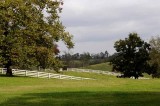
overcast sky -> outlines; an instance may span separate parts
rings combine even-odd
[[[112,55],[115,51],[113,47],[114,46],[114,42],[120,39],[125,39],[123,38],[127,37],[130,32],[137,32],[142,39],[146,41],[147,41],[153,36],[155,36],[160,34],[160,0],[62,0],[64,1],[64,5],[62,6],[63,10],[61,14],[60,14],[63,25],[66,26],[66,30],[71,33],[74,37],[73,42],[75,43],[75,47],[72,50],[73,53],[77,53],[77,52],[81,53],[85,52],[96,53],[103,52],[107,50]],[[67,50],[64,46],[65,45],[60,44],[59,47],[62,53],[63,52]]]

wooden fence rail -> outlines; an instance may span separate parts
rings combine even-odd
[[[86,69],[70,68],[66,71],[82,72],[93,73],[102,74],[115,76],[119,76],[122,74],[119,73],[107,71],[96,70]],[[143,77],[139,77],[139,79],[151,79],[149,78]],[[130,78],[134,79],[134,77],[132,77]]]
[[[32,71],[26,70],[12,69],[13,75],[20,76],[36,77],[39,78],[46,78],[50,79],[51,78],[61,79],[65,79],[80,80],[95,80],[91,78],[78,77],[65,75],[57,74],[50,73],[44,72]],[[6,73],[6,69],[4,68],[0,68],[0,72],[1,74],[5,74]]]
[[[87,69],[83,69],[73,68],[69,68],[68,71],[81,72],[95,73],[102,74],[110,75],[117,76],[121,75],[122,74],[118,73],[107,71],[95,70]]]

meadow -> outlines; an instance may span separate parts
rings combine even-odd
[[[86,67],[83,68],[86,69],[91,69],[95,70],[108,71],[112,71],[112,64],[111,66],[109,62],[106,63],[97,64],[93,65],[90,65]]]
[[[78,76],[95,78],[96,80],[69,80],[47,79],[34,78],[22,77],[6,77],[3,75],[0,76],[0,106],[159,106],[160,104],[159,99],[160,101],[160,80],[158,79],[139,80],[129,79],[121,79],[111,76],[105,76],[107,75],[88,73],[64,72],[63,74],[73,75]]]

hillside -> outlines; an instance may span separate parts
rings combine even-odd
[[[111,71],[112,69],[112,65],[111,65],[108,63],[102,63],[100,64],[92,65],[85,67],[82,68],[89,69],[98,70],[107,71]]]

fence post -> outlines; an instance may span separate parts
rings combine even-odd
[[[12,69],[12,73],[14,74],[15,73],[15,69]]]
[[[73,78],[71,75],[70,77],[71,81]]]
[[[3,67],[1,70],[1,71],[3,75]]]
[[[50,73],[48,73],[48,77],[50,80]]]
[[[27,76],[27,69],[25,72],[25,76]]]
[[[39,72],[37,72],[37,77],[39,77]]]
[[[7,69],[6,68],[2,68],[2,74],[6,74],[5,73]]]

